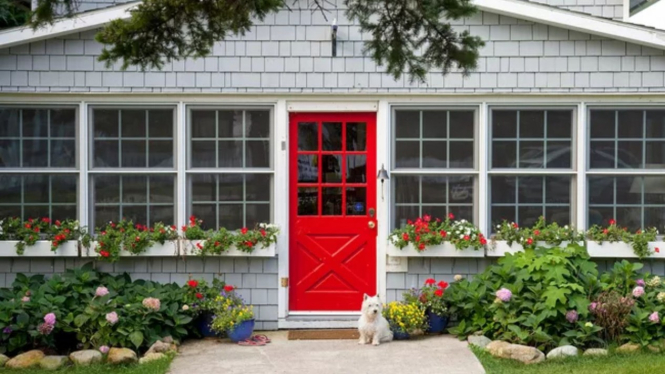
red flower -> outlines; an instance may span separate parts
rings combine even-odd
[[[617,222],[613,219],[610,219],[609,221],[609,225],[615,225],[616,223]]]
[[[246,241],[245,244],[247,247],[252,248],[254,244],[250,241]]]
[[[182,231],[185,232],[187,231],[187,226],[182,226]]]
[[[442,297],[444,292],[443,291],[442,289],[438,289],[434,291],[434,295],[438,297]]]
[[[140,237],[138,236],[136,236],[135,241],[138,242],[140,241]]]
[[[247,233],[248,231],[248,229],[247,228],[243,228],[242,227],[241,232],[243,235]]]
[[[416,242],[420,242],[420,235],[416,235],[415,240]]]
[[[176,230],[176,226],[174,225],[172,225],[170,226],[172,230]]]
[[[56,220],[55,223],[56,226],[60,226],[61,224],[62,223],[58,220]]]
[[[449,213],[448,216],[448,218],[452,220],[452,219],[456,218],[455,217],[453,213]]]
[[[65,231],[65,233],[69,234],[70,232],[70,230],[66,228],[64,231]]]
[[[436,218],[436,222],[439,223],[441,222],[441,219],[440,218]]]
[[[527,240],[527,244],[531,245],[532,243],[533,245],[533,240],[532,238],[528,238]]]
[[[422,251],[425,249],[425,245],[424,243],[420,243],[418,247],[419,250]]]
[[[203,249],[203,245],[202,247],[201,243],[196,243],[196,247],[201,250]]]
[[[512,227],[515,229],[517,229],[519,227],[517,223],[512,223]]]
[[[410,225],[414,224],[413,223],[411,220],[407,220],[407,224]]]
[[[425,280],[425,285],[434,285],[436,283],[435,279],[431,278],[429,278]]]
[[[444,281],[440,281],[437,285],[442,289],[446,289],[447,288],[449,284],[448,283]]]
[[[199,293],[195,293],[197,294],[195,295],[197,299],[203,299],[203,294]]]
[[[46,217],[44,218],[42,218],[42,222],[47,223],[51,222],[50,221],[50,219]]]
[[[641,229],[638,229],[636,232],[636,234],[641,234],[642,230],[641,232]]]
[[[30,218],[29,217],[28,222],[32,223],[34,221],[32,220],[34,219]]]
[[[441,230],[440,233],[441,237],[445,237],[444,238],[447,236],[447,232],[445,230]]]
[[[423,220],[426,222],[430,222],[431,220],[431,216],[426,214],[423,216]]]
[[[487,240],[485,238],[481,237],[479,241],[481,245],[485,245],[487,244]]]
[[[409,235],[407,233],[403,233],[402,237],[404,241],[408,241],[409,239]]]
[[[196,288],[198,286],[199,282],[197,280],[191,279],[193,280],[189,280],[187,284],[188,284],[188,286],[192,288]]]
[[[190,223],[195,223],[196,221],[196,217],[193,215],[192,214],[189,218]]]
[[[220,246],[220,242],[219,241],[215,241],[214,244],[215,248],[216,247]]]
[[[466,241],[470,240],[470,236],[466,235],[462,238]]]
[[[603,229],[603,234],[608,234],[608,229]]]
[[[659,253],[660,251],[661,250],[657,247],[654,249],[656,253]]]
[[[262,230],[261,228],[260,233],[264,238],[266,235],[266,231],[263,229]]]
[[[37,226],[34,228],[34,232],[38,233],[40,230],[39,226]]]
[[[540,232],[539,230],[534,230],[534,235],[537,236],[541,233]]]
[[[106,251],[103,250],[99,252],[100,256],[101,256],[106,258],[110,256],[110,253]]]
[[[224,287],[224,291],[226,292],[230,292],[234,290],[235,288],[234,286],[230,285],[225,285]]]
[[[135,227],[137,230],[141,230],[141,226],[142,227],[140,224],[136,224]]]
[[[110,224],[112,228],[115,228],[116,226],[116,224],[112,222]]]
[[[30,229],[31,228],[31,224],[27,223],[23,226],[26,226],[24,227]]]
[[[106,233],[107,232],[103,231],[101,233],[102,236],[106,235]]]

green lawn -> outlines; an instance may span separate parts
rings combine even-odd
[[[69,367],[61,369],[57,371],[51,371],[39,369],[13,370],[7,369],[0,369],[0,374],[50,374],[54,373],[79,374],[165,374],[167,371],[171,362],[171,358],[167,358],[165,359],[159,360],[140,365],[119,366],[103,365],[95,365],[87,367]]]
[[[619,374],[665,373],[665,355],[654,353],[640,353],[619,355],[613,354],[603,357],[579,357],[548,361],[539,364],[525,365],[513,360],[495,358],[483,350],[472,347],[472,349],[484,367],[487,374],[564,374],[568,373],[581,374],[600,374],[604,373]]]

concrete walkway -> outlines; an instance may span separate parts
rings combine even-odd
[[[376,347],[369,345],[359,346],[356,340],[329,340],[287,341],[286,332],[275,332],[267,334],[273,342],[263,347],[245,347],[225,341],[215,340],[196,340],[185,343],[171,366],[170,374],[252,373],[259,374],[270,373],[324,374],[385,373],[408,373],[485,374],[481,364],[467,347],[466,342],[461,342],[450,336],[427,337],[409,341],[396,341]]]

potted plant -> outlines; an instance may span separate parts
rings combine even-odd
[[[608,227],[603,227],[596,225],[592,226],[587,232],[587,251],[591,257],[627,258],[636,257],[641,259],[652,256],[661,257],[659,247],[651,248],[650,243],[654,244],[659,233],[656,228],[639,229],[634,233],[629,232],[626,227],[620,227],[614,219],[610,219]]]
[[[260,223],[255,229],[243,228],[233,231],[222,228],[215,230],[203,230],[202,225],[203,221],[194,216],[191,216],[188,224],[182,227],[183,245],[183,254],[188,255],[195,255],[206,256],[210,255],[221,256],[243,256],[273,257],[276,252],[275,246],[279,232],[279,228],[273,224]],[[260,252],[255,250],[260,248]]]
[[[27,249],[27,255],[34,257],[78,257],[78,240],[85,232],[77,220],[57,220],[53,221],[46,217],[34,219],[30,218],[24,221],[16,217],[0,219],[0,257],[12,257],[16,255],[24,255]]]
[[[544,217],[541,216],[535,224],[531,227],[520,227],[516,222],[509,222],[505,220],[500,224],[496,226],[496,231],[492,236],[491,244],[488,252],[488,256],[493,257],[500,257],[508,253],[515,253],[520,252],[526,249],[534,249],[537,247],[565,247],[572,243],[582,244],[584,235],[573,227],[568,225],[560,226],[555,222],[547,224]]]
[[[190,279],[187,283],[187,290],[184,302],[188,310],[191,310],[197,319],[196,324],[198,331],[202,337],[214,337],[218,335],[211,327],[214,317],[214,313],[217,296],[232,297],[237,297],[233,291],[235,286],[230,285],[226,285],[220,280],[215,278],[210,288],[205,280],[200,280]]]
[[[428,215],[419,218],[414,222],[409,220],[405,227],[393,230],[389,237],[388,255],[396,257],[421,256],[438,257],[484,257],[484,247],[487,243],[486,239],[477,227],[472,223],[463,219],[456,221],[454,216],[451,212],[445,220],[435,219]],[[409,252],[402,250],[407,247],[412,248]]]
[[[226,295],[218,295],[214,304],[214,317],[211,327],[218,335],[225,334],[233,342],[240,342],[248,340],[252,335],[255,323],[253,310],[252,306],[245,305],[238,297],[235,297],[235,292],[231,292]]]
[[[420,305],[425,311],[427,319],[427,327],[426,332],[439,334],[444,331],[448,323],[448,309],[443,297],[445,290],[448,286],[448,282],[442,281],[436,282],[434,278],[430,278],[425,281],[423,288],[414,288],[404,293],[403,296],[406,303]]]
[[[425,311],[422,307],[415,303],[404,303],[395,301],[390,303],[384,308],[383,313],[384,316],[388,321],[395,340],[403,340],[410,339],[411,335],[425,329],[427,324],[426,322]]]

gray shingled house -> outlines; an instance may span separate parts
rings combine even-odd
[[[362,53],[364,36],[346,17],[341,5],[326,17],[302,4],[269,16],[244,36],[217,42],[210,57],[173,62],[160,71],[108,68],[95,60],[103,48],[93,38],[95,31],[113,18],[124,17],[135,4],[88,0],[78,18],[57,21],[51,28],[35,31],[23,28],[0,31],[0,216],[46,216],[77,219],[89,227],[126,216],[147,223],[161,221],[181,226],[194,214],[211,227],[238,228],[268,221],[282,228],[274,256],[263,253],[244,257],[165,256],[124,258],[114,264],[97,262],[98,269],[163,282],[183,283],[191,276],[205,278],[222,277],[258,308],[258,329],[348,326],[357,308],[333,308],[339,300],[355,300],[358,293],[375,291],[388,301],[399,298],[402,290],[421,284],[429,276],[451,281],[455,274],[472,276],[493,260],[486,257],[387,257],[389,231],[424,213],[443,217],[450,212],[474,222],[487,234],[503,217],[530,226],[540,215],[582,229],[614,218],[630,227],[665,227],[665,29],[630,23],[640,12],[652,12],[658,4],[621,0],[475,0],[481,12],[454,25],[486,40],[477,70],[470,74],[430,72],[425,83],[393,78]],[[10,284],[17,273],[58,273],[91,260],[81,256],[69,258],[0,257],[0,288]],[[650,260],[645,263],[652,272],[665,275],[664,261]],[[337,19],[337,56],[332,56],[331,21]],[[390,179],[376,179],[381,169]]]

